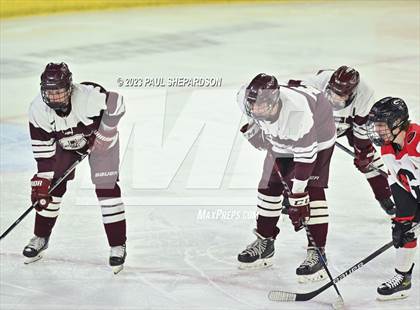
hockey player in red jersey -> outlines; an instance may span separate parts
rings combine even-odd
[[[389,182],[396,207],[396,215],[392,220],[392,234],[393,242],[396,252],[395,276],[378,287],[378,299],[385,300],[407,297],[411,285],[411,279],[417,242],[415,233],[408,231],[419,222],[420,214],[420,125],[410,122],[407,106],[401,98],[387,97],[375,103],[370,112],[367,127],[368,135],[374,144],[381,147],[382,156],[389,173]]]
[[[248,117],[248,123],[240,130],[253,146],[267,152],[264,163],[262,176],[258,186],[257,219],[255,234],[257,239],[238,255],[239,268],[257,268],[270,266],[274,251],[274,242],[280,231],[277,225],[282,208],[283,199],[288,191],[281,181],[285,181],[291,193],[288,197],[290,203],[289,216],[297,232],[306,224],[311,235],[308,239],[307,256],[303,263],[295,270],[300,282],[322,280],[325,276],[322,260],[326,261],[325,249],[328,227],[328,209],[324,189],[328,186],[329,166],[336,135],[331,107],[323,93],[312,87],[285,85],[279,85],[275,76],[259,74],[246,86],[238,92],[238,103]]]
[[[94,184],[97,197],[101,206],[103,223],[110,247],[110,253],[109,262],[116,274],[122,270],[126,255],[126,225],[124,209],[120,188],[118,184],[119,164],[119,140],[117,126],[121,117],[126,112],[122,96],[114,92],[109,92],[99,85],[89,82],[78,84],[72,82],[72,74],[65,63],[49,63],[41,76],[40,92],[32,102],[29,111],[29,125],[34,157],[37,163],[37,172],[31,180],[31,199],[33,203],[37,202],[35,219],[34,236],[23,250],[23,254],[26,258],[25,263],[31,263],[41,258],[44,251],[48,248],[50,236],[58,215],[62,198],[66,191],[68,181],[74,179],[74,171],[56,188],[49,195],[49,189],[80,156],[91,150],[89,157],[89,162],[91,170],[91,179]]]
[[[346,137],[348,142],[354,149],[355,156],[354,165],[360,172],[364,174],[374,194],[375,198],[379,203],[383,210],[389,215],[395,214],[395,208],[394,203],[391,199],[391,192],[386,178],[376,171],[373,167],[379,169],[384,165],[378,152],[377,153],[366,133],[365,126],[369,112],[374,102],[374,92],[372,88],[361,79],[358,71],[353,68],[346,66],[342,66],[335,70],[320,70],[316,75],[305,80],[305,84],[310,85],[320,90],[325,92],[328,99],[333,108],[334,118],[337,130],[337,138]]]

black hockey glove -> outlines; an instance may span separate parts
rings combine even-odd
[[[392,222],[392,230],[393,244],[395,248],[399,248],[404,246],[405,244],[413,241],[416,239],[415,234],[414,232],[408,232],[414,225],[414,223],[410,221],[406,221],[400,222],[393,219]]]

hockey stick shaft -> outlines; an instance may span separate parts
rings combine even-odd
[[[274,290],[269,292],[269,299],[275,301],[306,301],[311,299],[323,292],[331,286],[340,281],[349,275],[356,271],[375,258],[393,246],[393,242],[391,241],[374,252],[362,260],[355,264],[339,275],[331,281],[318,289],[314,291],[306,293],[294,293],[283,291],[278,290]],[[410,232],[414,232],[416,236],[419,234],[420,224],[418,224],[408,231]]]
[[[355,153],[347,148],[347,147],[340,143],[336,141],[335,144],[336,146],[354,158],[355,158]],[[387,173],[384,171],[378,168],[371,164],[368,166],[377,172],[381,175],[385,177],[388,177]]]
[[[314,239],[310,231],[306,222],[303,223],[307,235],[311,242],[315,247],[317,251],[324,269],[326,272],[330,280],[333,281],[332,275],[331,274],[328,268],[323,256]],[[274,167],[287,194],[290,196],[292,193],[287,183],[284,179],[281,173],[280,169],[276,163],[276,159],[274,155],[271,152],[270,154],[273,159],[273,163]],[[343,298],[335,283],[333,282],[333,285],[336,292],[343,302]]]
[[[68,168],[64,174],[59,178],[49,190],[48,193],[51,194],[63,181],[76,167],[90,152],[84,154]],[[31,205],[10,227],[0,236],[0,240],[1,240],[5,237],[32,211],[32,209],[36,207],[38,203],[38,201],[37,201]]]

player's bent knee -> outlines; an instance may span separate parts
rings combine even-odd
[[[123,202],[121,198],[113,198],[109,199],[103,200],[101,202],[101,209],[103,222],[104,224],[108,224],[117,222],[125,220],[125,207]]]
[[[328,206],[326,201],[324,200],[321,200],[317,201],[311,201],[310,204],[310,218],[307,225],[324,224],[328,223]]]
[[[265,195],[261,193],[258,193],[257,198],[258,198],[257,205],[257,214],[266,217],[277,217],[281,215],[282,208],[283,196],[282,195],[278,196],[271,196]]]
[[[48,205],[47,208],[43,209],[40,211],[36,211],[38,214],[44,217],[51,218],[56,218],[59,214],[60,206],[62,198],[60,197],[51,196],[52,200]]]

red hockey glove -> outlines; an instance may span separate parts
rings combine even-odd
[[[370,165],[373,162],[375,153],[376,152],[373,146],[372,145],[368,145],[368,146],[362,149],[356,148],[358,147],[354,146],[355,152],[354,164],[360,172],[365,173],[369,172],[371,170]]]
[[[268,148],[268,143],[265,139],[263,133],[256,123],[252,122],[245,124],[240,130],[246,139],[256,148],[260,150],[263,150]]]
[[[91,146],[92,152],[98,153],[102,153],[106,151],[115,145],[118,139],[118,132],[117,128],[113,128],[115,129],[107,130],[102,130],[100,129],[96,131],[92,134],[92,138],[93,142],[91,142]]]
[[[38,201],[37,205],[35,207],[36,210],[40,211],[43,209],[47,208],[48,205],[52,200],[51,196],[48,193],[49,188],[51,184],[51,180],[45,178],[41,178],[36,175],[35,174],[31,180],[31,198],[32,204],[33,204]]]
[[[288,198],[290,205],[288,209],[288,214],[291,221],[294,226],[296,232],[303,228],[303,224],[309,220],[310,213],[309,202],[309,196],[307,192],[302,192],[304,193],[291,194]]]

